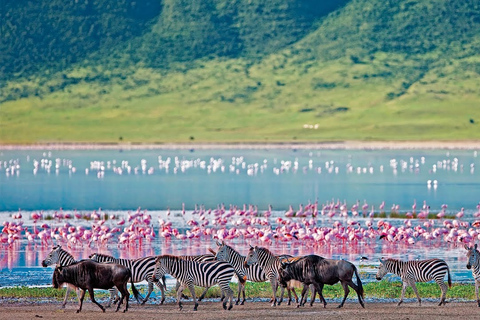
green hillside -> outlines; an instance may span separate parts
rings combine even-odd
[[[477,1],[405,0],[378,0],[324,1],[308,0],[217,0],[109,1],[105,0],[49,1],[6,0],[1,10],[0,77],[0,143],[79,142],[251,142],[351,140],[480,140],[479,78],[480,68],[480,5]]]

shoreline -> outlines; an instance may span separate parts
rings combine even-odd
[[[114,143],[110,144],[106,143],[53,143],[22,145],[0,145],[0,151],[15,150],[120,150],[159,150],[163,149],[172,150],[186,150],[239,149],[250,150],[273,149],[343,150],[382,150],[419,149],[432,150],[436,149],[455,150],[457,149],[470,150],[480,149],[480,141],[466,140],[468,141],[349,141],[306,143],[203,143],[166,143],[162,144],[138,143],[124,143],[120,144]]]

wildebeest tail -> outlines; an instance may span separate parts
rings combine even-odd
[[[133,294],[138,303],[141,303],[141,300],[143,300],[143,298],[140,294],[139,292],[134,285],[132,274],[132,273],[130,269],[128,269],[130,278],[131,286]]]
[[[353,265],[354,270],[357,278],[358,294],[363,298],[364,298],[364,291],[362,283],[360,278],[359,275],[358,271],[355,265]]]
[[[141,303],[143,299],[143,298],[140,294],[139,292],[134,285],[133,279],[132,277],[130,278],[131,282],[131,286],[133,294],[138,303]]]

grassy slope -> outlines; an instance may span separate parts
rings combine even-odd
[[[463,140],[480,139],[480,109],[476,108],[479,97],[480,56],[471,53],[477,46],[477,38],[459,38],[461,45],[455,46],[441,33],[451,29],[424,29],[427,37],[415,53],[415,39],[409,37],[402,46],[395,41],[409,26],[383,30],[386,43],[375,38],[382,28],[394,23],[378,18],[395,11],[395,20],[406,21],[419,12],[429,12],[413,5],[399,12],[396,4],[379,5],[378,1],[357,0],[325,19],[315,30],[298,42],[281,51],[254,60],[247,58],[218,58],[186,64],[172,64],[166,73],[141,62],[116,68],[105,67],[95,61],[74,65],[63,72],[47,77],[39,75],[28,80],[11,81],[6,85],[8,89],[20,88],[30,92],[41,90],[40,94],[4,102],[0,105],[0,143],[81,142],[248,142],[347,140]],[[318,125],[318,129],[305,129],[304,124]],[[429,24],[419,24],[416,35]],[[358,11],[363,10],[363,21],[358,21]],[[414,1],[402,1],[403,6],[409,3]],[[467,30],[476,30],[476,25]]]

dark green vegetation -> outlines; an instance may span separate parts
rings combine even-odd
[[[349,140],[457,140],[480,139],[480,110],[477,106],[480,94],[480,2],[473,0],[253,0],[210,0],[198,1],[176,0],[117,1],[107,0],[49,1],[5,0],[0,3],[0,143],[77,142],[287,142]]]
[[[43,298],[54,298],[60,300],[65,296],[65,289],[58,290],[51,288],[44,288],[15,287],[11,288],[0,288],[0,297],[24,298],[26,297]],[[394,282],[382,281],[364,284],[365,296],[367,298],[399,299],[401,294],[401,282]],[[448,289],[447,298],[452,299],[456,299],[475,300],[474,284],[454,284]],[[246,295],[250,298],[270,298],[272,293],[271,287],[270,283],[248,283],[246,287]],[[418,283],[417,286],[421,298],[440,298],[441,292],[436,283]],[[333,286],[325,286],[323,292],[326,299],[339,298],[343,297],[343,289],[339,283]],[[215,286],[210,289],[207,293],[207,298],[218,298],[221,294],[219,287]],[[416,298],[411,288],[407,288],[406,298]],[[95,296],[106,298],[108,297],[108,291],[100,291]],[[172,289],[167,292],[168,297],[175,297],[175,293]],[[356,293],[352,290],[348,298],[356,299]],[[196,288],[197,297],[203,292],[203,288]],[[236,297],[237,288],[236,284],[231,284]],[[141,287],[140,291],[144,296],[146,288]],[[70,296],[74,297],[76,293],[72,292]],[[298,295],[301,289],[296,289]],[[184,293],[190,295],[187,289]],[[160,296],[160,291],[155,293]]]

